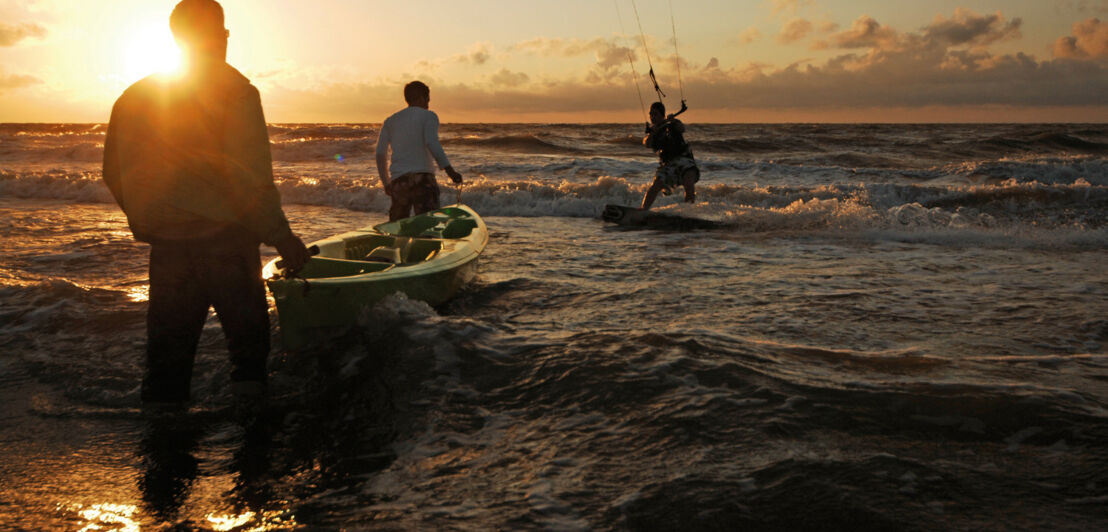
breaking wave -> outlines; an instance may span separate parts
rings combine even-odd
[[[489,150],[518,153],[542,154],[557,155],[583,153],[583,149],[558,144],[535,135],[504,135],[506,136],[478,137],[464,137],[444,140],[443,145],[448,146],[459,146],[481,148]]]

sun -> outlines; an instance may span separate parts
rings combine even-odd
[[[134,81],[154,73],[173,74],[180,70],[182,62],[181,54],[166,24],[162,23],[160,27],[152,25],[143,27],[133,32],[129,38],[122,43],[123,48],[123,76],[130,81]]]

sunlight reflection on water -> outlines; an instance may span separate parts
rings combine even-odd
[[[138,532],[142,529],[141,514],[137,506],[133,505],[107,503],[87,505],[75,503],[58,505],[59,513],[75,515],[79,520],[77,530],[81,532],[103,531],[101,532]],[[211,529],[220,532],[238,531],[245,532],[263,532],[275,530],[285,530],[299,526],[294,517],[286,510],[260,512],[246,511],[240,514],[221,514],[209,513],[204,517]]]
[[[79,532],[107,530],[122,532],[137,532],[141,529],[138,521],[133,519],[138,507],[131,505],[105,503],[103,504],[96,504],[86,507],[80,504],[74,504],[63,508],[69,511],[74,512],[86,522]]]
[[[218,516],[211,514],[206,515],[207,521],[212,524],[213,529],[220,532],[232,530],[247,524],[251,522],[255,515],[253,512],[248,512],[238,515],[222,515]]]
[[[149,285],[142,285],[144,286],[135,287],[127,290],[127,297],[131,302],[140,303],[145,302],[149,300]]]
[[[226,532],[234,530],[240,530],[244,532],[264,532],[274,530],[287,530],[298,526],[294,518],[285,511],[269,511],[263,512],[259,515],[254,512],[248,511],[238,515],[222,515],[208,514],[205,518],[214,530],[220,532]]]

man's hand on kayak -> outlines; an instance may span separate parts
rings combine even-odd
[[[283,260],[286,271],[294,273],[302,268],[310,258],[308,250],[300,238],[290,232],[288,236],[277,242],[275,246]]]
[[[452,180],[455,184],[461,184],[463,181],[463,176],[458,172],[451,166],[447,166],[444,170]]]

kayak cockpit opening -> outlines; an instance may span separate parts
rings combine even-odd
[[[357,261],[323,257],[313,257],[302,269],[297,272],[297,277],[303,279],[315,279],[344,277],[381,272],[393,268],[394,264],[381,262]]]
[[[368,235],[347,240],[343,258],[347,260],[379,262],[390,264],[406,265],[424,262],[431,259],[443,249],[443,244],[442,240],[386,235]]]
[[[447,207],[410,218],[379,224],[372,228],[382,234],[410,237],[455,239],[464,238],[470,235],[473,229],[477,227],[477,223],[466,210],[455,207]]]

